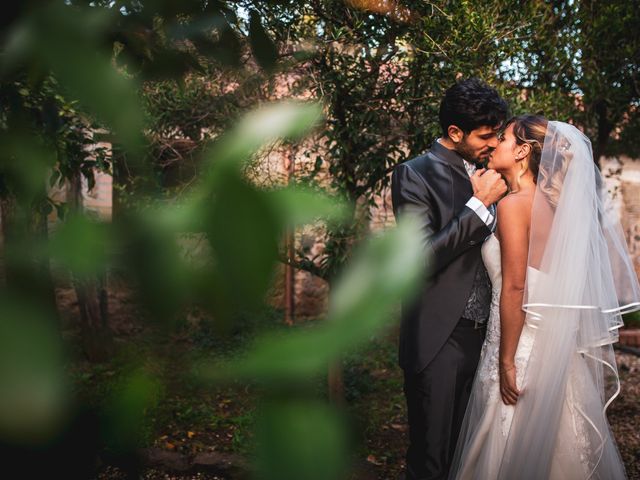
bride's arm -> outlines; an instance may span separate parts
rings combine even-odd
[[[519,394],[516,383],[515,355],[525,318],[522,307],[528,255],[530,204],[527,198],[519,195],[509,195],[498,203],[498,234],[500,239],[502,272],[502,287],[500,301],[500,313],[501,333],[499,363],[500,367],[500,384],[502,398],[505,404],[515,404]]]

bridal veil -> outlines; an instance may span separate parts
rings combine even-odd
[[[497,478],[508,480],[515,478],[537,480],[558,476],[572,478],[572,463],[577,457],[588,479],[625,478],[624,468],[606,419],[606,409],[621,390],[612,345],[617,341],[623,313],[640,309],[640,288],[619,222],[608,206],[609,197],[601,175],[594,163],[590,140],[575,127],[567,123],[550,121],[546,132],[533,203],[527,275],[523,308],[527,323],[536,328],[535,338]],[[571,435],[563,434],[569,418]]]

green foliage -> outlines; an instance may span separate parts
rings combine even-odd
[[[258,463],[258,474],[260,478],[279,480],[291,480],[303,478],[313,480],[344,478],[348,466],[346,452],[348,448],[345,423],[338,412],[323,403],[312,402],[282,401],[266,406],[257,427]]]
[[[328,195],[298,187],[265,190],[257,188],[243,176],[244,167],[257,151],[277,141],[298,141],[320,122],[320,106],[312,103],[281,102],[249,113],[202,151],[202,175],[188,192],[171,202],[157,202],[146,191],[144,201],[131,203],[117,223],[103,223],[80,216],[81,211],[66,217],[50,240],[43,236],[40,251],[82,278],[117,266],[135,278],[143,300],[160,332],[171,332],[179,312],[196,304],[223,329],[241,312],[259,310],[278,259],[278,244],[286,229],[323,218],[338,224],[344,217],[345,208]],[[3,152],[4,179],[12,179],[11,188],[3,192],[8,199],[21,184],[25,193],[19,204],[28,211],[38,191],[31,185],[45,185],[51,167],[57,169],[56,179],[77,176],[83,169],[85,137],[59,135],[78,125],[106,125],[119,153],[112,160],[117,170],[123,158],[141,175],[153,176],[143,132],[144,119],[138,80],[129,61],[115,68],[104,39],[121,22],[131,21],[106,8],[52,5],[31,11],[16,22],[28,40],[23,46],[14,35],[2,85],[9,99],[16,93],[29,100],[21,105],[5,105],[4,136],[16,139]],[[248,362],[239,358],[225,375],[238,378],[243,370],[252,377],[287,378],[293,383],[306,382],[305,377],[388,322],[392,304],[411,290],[423,262],[414,225],[408,225],[371,242],[349,274],[345,273],[332,306],[331,323],[302,335],[298,331],[274,340],[271,336],[259,339],[247,352]],[[261,415],[259,445],[268,448],[259,456],[262,474],[270,478],[332,478],[344,471],[347,445],[343,422],[333,409],[306,394],[295,403],[277,401]],[[165,393],[159,372],[180,367],[163,355],[160,342],[145,349],[146,361],[133,358],[101,403],[99,443],[123,455],[145,442],[150,433],[147,416],[158,407]],[[49,358],[46,377],[31,348],[7,349],[11,365],[33,366],[33,375],[23,374],[24,387],[11,389],[16,377],[10,371],[0,378],[2,392],[40,390],[48,392],[40,411],[22,406],[26,415],[15,415],[15,401],[7,392],[2,394],[3,441],[18,441],[9,431],[37,432],[36,426],[46,433],[26,438],[36,445],[42,441],[55,442],[65,425],[60,411],[73,410],[62,363]],[[20,346],[16,336],[24,336],[16,321],[25,302],[48,308],[25,284],[11,281],[6,290],[24,294],[13,308],[3,301],[3,325],[13,334],[2,337]],[[190,263],[181,254],[175,240],[183,233],[205,232],[211,257]],[[42,134],[34,122],[51,96],[57,112],[68,112],[70,121]],[[46,75],[41,78],[55,78],[48,96],[41,79],[33,84],[34,95],[22,92],[21,65],[38,65]],[[54,335],[36,334],[33,345],[43,355],[59,342]],[[54,324],[44,315],[34,320],[38,328],[51,330]],[[316,431],[313,443],[301,450],[300,437]],[[258,28],[254,14],[252,33],[263,40],[268,33]],[[60,144],[57,160],[43,145]],[[122,61],[132,45],[119,46],[118,60]],[[19,241],[5,245],[23,256]],[[265,354],[275,360],[255,370]],[[273,459],[289,458],[292,451],[296,460],[287,465]],[[23,120],[13,121],[17,111]],[[74,99],[71,109],[65,98]]]
[[[220,365],[201,366],[198,375],[215,380],[239,378],[261,382],[281,382],[286,383],[318,374],[331,360],[377,332],[392,319],[390,314],[398,298],[409,294],[422,273],[425,263],[419,241],[419,234],[416,223],[407,222],[383,236],[371,240],[355,258],[351,267],[339,280],[333,292],[328,319],[320,326],[288,333],[271,335],[259,339],[247,355],[221,368]]]
[[[124,379],[123,384],[116,387],[110,398],[106,399],[103,420],[103,432],[107,446],[116,451],[128,451],[141,445],[148,422],[148,416],[157,405],[160,399],[162,388],[158,381],[143,371],[134,371]]]
[[[62,372],[62,351],[59,341],[59,333],[55,331],[47,311],[39,306],[30,304],[27,298],[11,298],[3,291],[0,298],[0,384],[1,388],[0,403],[0,437],[5,441],[25,445],[35,444],[48,440],[63,425],[68,414],[68,384]]]
[[[637,153],[638,106],[639,10],[632,2],[520,2],[515,8],[513,2],[497,0],[450,2],[405,1],[395,8],[394,3],[332,1],[324,2],[268,2],[256,7],[284,51],[312,38],[315,56],[295,70],[301,76],[298,87],[309,89],[326,104],[327,124],[312,147],[303,146],[303,154],[328,170],[331,187],[362,208],[352,210],[351,228],[329,228],[326,255],[313,269],[311,259],[299,251],[299,266],[330,280],[350,256],[352,246],[361,239],[369,221],[367,207],[389,182],[391,167],[425,151],[440,134],[438,108],[442,93],[460,77],[478,76],[496,87],[510,103],[514,114],[541,113],[552,119],[572,122],[585,129],[593,143],[596,162],[602,154]],[[302,174],[299,181],[313,183],[321,169],[316,167],[309,175]]]
[[[282,310],[269,306],[265,306],[257,312],[246,310],[238,310],[230,321],[230,329],[226,331],[220,329],[220,325],[211,318],[203,318],[193,325],[184,324],[180,327],[182,332],[193,342],[194,353],[199,354],[212,355],[219,358],[224,358],[247,349],[255,339],[256,335],[268,332],[278,328],[285,329],[290,328],[284,325],[284,316]]]
[[[598,151],[633,151],[626,143],[637,134],[637,55],[639,43],[634,28],[639,10],[621,2],[598,5],[587,2],[524,2],[516,9],[509,1],[409,2],[385,11],[378,2],[216,1],[48,2],[7,9],[3,24],[0,69],[0,197],[2,203],[6,280],[0,296],[0,441],[33,447],[59,440],[74,407],[56,323],[55,301],[42,285],[51,258],[81,279],[115,268],[131,275],[159,336],[134,359],[104,398],[98,442],[126,455],[150,435],[144,416],[159,406],[165,393],[162,372],[183,368],[198,374],[188,380],[261,382],[266,407],[242,422],[257,425],[256,456],[261,477],[284,479],[333,479],[346,475],[349,441],[342,415],[319,399],[309,383],[331,363],[381,331],[393,319],[398,300],[413,291],[425,266],[416,225],[410,221],[383,235],[368,240],[369,208],[387,185],[394,165],[424,151],[438,134],[437,109],[442,92],[459,76],[478,75],[493,84],[512,101],[514,111],[541,110],[552,118],[571,119],[588,130]],[[232,332],[239,317],[261,311],[286,232],[311,223],[325,224],[327,234],[324,258],[312,259],[300,248],[297,264],[331,281],[331,306],[326,323],[261,335],[228,361],[175,365],[159,341],[175,330],[182,312],[196,305],[214,324],[216,332]],[[115,174],[117,191],[129,195],[117,222],[110,224],[66,214],[50,239],[46,236],[46,215],[55,207],[62,216],[70,207],[49,200],[46,187],[85,177],[91,186],[95,168]],[[287,188],[260,188],[245,175],[247,167],[264,149],[283,144],[315,161],[315,168],[299,175]],[[161,179],[171,164],[188,159],[194,163],[192,179],[175,191],[160,191]],[[204,234],[209,254],[194,261],[183,257],[177,241],[184,234]],[[271,103],[265,100],[283,94],[277,82],[290,78],[290,96],[311,93],[312,101]],[[113,156],[94,145],[97,140],[111,141]],[[365,396],[367,388],[352,381],[350,390]]]
[[[636,312],[629,313],[624,315],[623,318],[624,326],[630,328],[640,328],[640,312],[636,311]]]
[[[109,242],[109,232],[104,225],[80,215],[74,215],[66,220],[57,230],[49,242],[49,253],[51,258],[58,261],[76,275],[82,277],[86,277],[99,271],[105,265],[107,260],[105,256]]]

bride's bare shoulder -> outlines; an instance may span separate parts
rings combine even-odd
[[[504,197],[498,202],[497,207],[498,216],[503,216],[522,215],[529,214],[531,209],[533,196],[526,192],[510,193]]]
[[[499,201],[497,205],[497,230],[496,234],[500,242],[506,241],[512,238],[517,243],[527,244],[527,241],[531,219],[531,212],[533,197],[531,190],[524,190],[519,192],[508,194]]]

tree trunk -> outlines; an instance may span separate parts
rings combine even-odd
[[[14,261],[13,255],[8,255],[7,251],[11,246],[17,233],[16,230],[15,219],[17,206],[16,205],[15,198],[11,196],[0,198],[0,210],[2,229],[2,270],[3,282],[6,288],[16,284],[20,275]]]
[[[345,397],[342,364],[340,360],[336,360],[329,365],[328,378],[328,385],[329,399],[332,404],[339,406],[345,405]]]
[[[125,186],[127,177],[124,164],[124,157],[122,151],[112,144],[112,191],[111,214],[111,220],[114,225],[121,220],[124,207],[123,196],[121,189]]]
[[[56,300],[55,289],[50,267],[49,256],[43,253],[33,256],[32,252],[38,250],[29,248],[29,245],[46,244],[48,237],[47,215],[43,213],[23,208],[11,194],[0,199],[0,211],[2,227],[2,274],[4,286],[8,291],[12,291],[29,298],[37,305],[47,310],[51,319],[55,321],[55,326],[59,329],[60,323]]]
[[[284,287],[285,309],[285,324],[290,326],[294,324],[295,314],[295,270],[292,263],[295,259],[295,239],[294,230],[292,229],[285,232],[285,249],[288,262],[284,265],[285,271],[285,283]],[[284,160],[284,166],[286,173],[286,181],[288,186],[291,178],[295,176],[295,156],[291,149]]]
[[[37,284],[39,289],[39,296],[47,309],[54,314],[58,329],[60,329],[61,324],[57,306],[55,288],[50,266],[50,258],[48,254],[44,254],[34,260],[34,275],[37,280]],[[32,231],[36,242],[47,243],[49,238],[48,225],[48,215],[42,212],[32,212]]]
[[[113,351],[113,336],[108,324],[108,295],[106,287],[106,272],[84,278],[74,276],[73,281],[80,311],[82,348],[88,360],[92,362],[101,362],[109,359]],[[73,211],[77,213],[82,210],[81,174],[77,172],[70,181],[69,192],[69,203]]]

